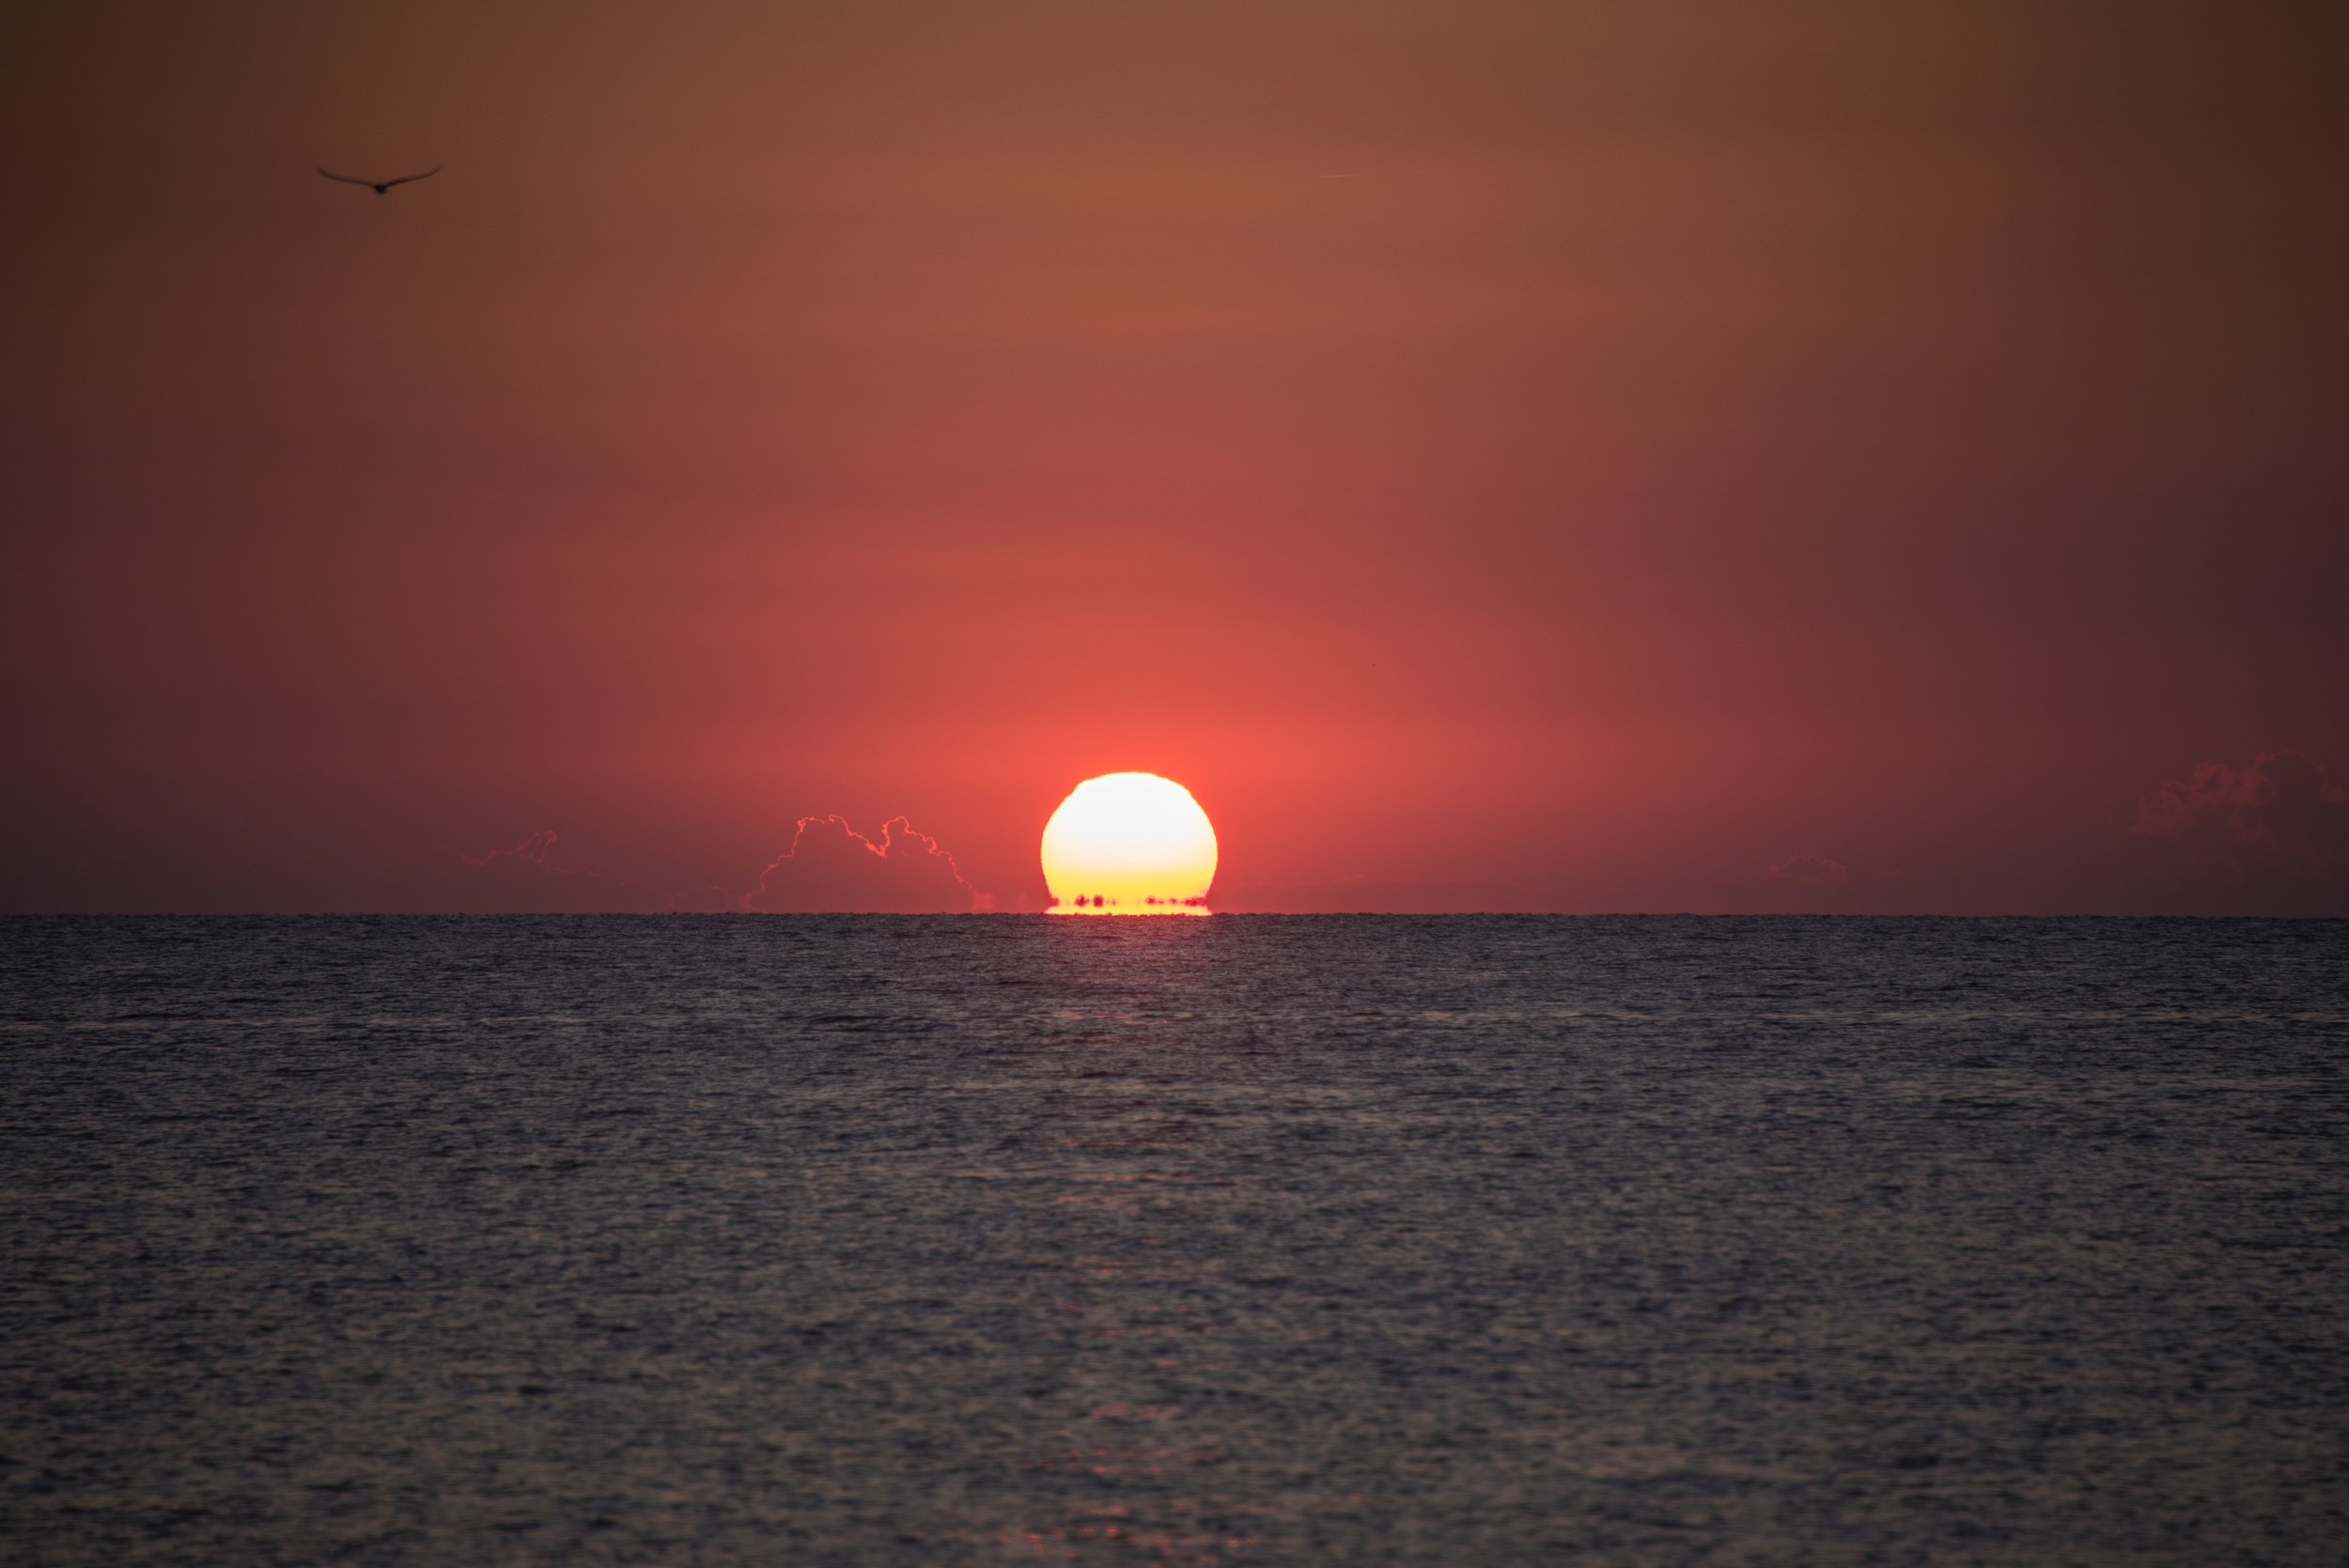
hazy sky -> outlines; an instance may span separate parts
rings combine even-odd
[[[2129,4],[1013,3],[631,6],[20,5],[0,24],[0,121],[8,149],[0,602],[0,908],[246,909],[1037,905],[1042,823],[1080,778],[1141,768],[1188,784],[1222,834],[1217,908],[2349,912],[2349,26],[2337,7]],[[319,179],[313,166],[440,176],[384,196]]]

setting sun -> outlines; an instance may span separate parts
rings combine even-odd
[[[1184,786],[1149,773],[1127,772],[1096,777],[1080,784],[1060,805],[1046,826],[1041,846],[1042,868],[1052,896],[1052,912],[1097,914],[1203,914],[1219,859],[1216,838],[1208,817]]]

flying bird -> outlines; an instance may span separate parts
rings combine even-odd
[[[351,177],[336,174],[320,166],[317,171],[331,180],[370,187],[379,195],[386,194],[392,187],[426,179],[442,171],[440,165],[422,173],[381,180]]]

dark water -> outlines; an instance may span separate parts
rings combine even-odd
[[[1156,922],[1010,918],[148,921],[0,923],[0,1556],[31,1562],[419,1563],[2322,1563],[2349,1554],[2349,925],[2244,923],[1246,918]]]

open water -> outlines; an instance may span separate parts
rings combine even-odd
[[[2340,1563],[2349,1550],[2349,934],[2343,923],[1222,917],[1164,921],[969,918],[26,920],[0,923],[0,1559],[35,1563],[726,1564]]]

